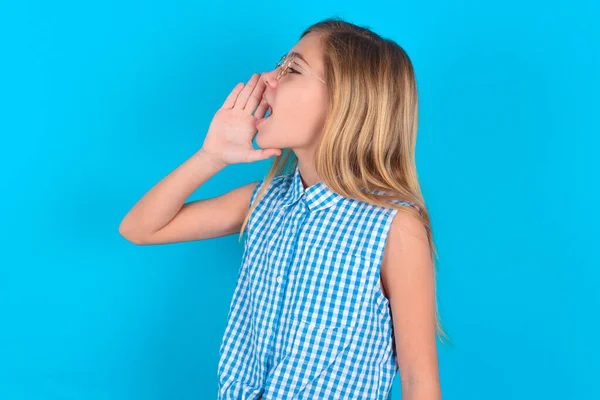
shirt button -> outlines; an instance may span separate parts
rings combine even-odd
[[[281,276],[279,276],[276,278],[277,282],[281,284],[283,280]]]

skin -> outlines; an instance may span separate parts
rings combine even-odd
[[[389,300],[392,313],[396,347],[402,385],[402,398],[406,400],[437,400],[441,398],[441,390],[439,382],[435,330],[435,288],[433,270],[425,228],[417,218],[398,211],[390,228],[381,267],[381,290]],[[320,181],[315,171],[313,157],[326,118],[327,98],[326,85],[315,77],[291,65],[298,73],[291,71],[280,79],[276,79],[277,69],[262,73],[256,89],[264,91],[263,96],[272,107],[272,116],[257,126],[256,142],[262,148],[290,148],[297,155],[303,186],[307,188]],[[322,46],[318,33],[310,33],[293,46],[290,51],[301,53],[308,64],[299,60],[300,65],[323,79]]]
[[[381,281],[383,292],[389,300],[392,314],[398,364],[402,386],[402,399],[408,400],[441,399],[441,390],[439,377],[435,330],[435,282],[433,266],[425,227],[417,217],[403,212],[397,212],[391,225],[385,247],[381,268]]]
[[[293,63],[291,68],[298,72],[290,71],[279,80],[276,79],[278,68],[262,74],[261,79],[265,84],[264,96],[272,109],[272,115],[257,127],[256,144],[262,148],[290,148],[298,158],[300,171],[303,182],[306,186],[311,186],[319,181],[313,166],[313,156],[325,122],[328,97],[326,85],[314,76],[298,68]],[[323,79],[323,64],[321,60],[322,46],[318,34],[310,33],[295,44],[290,51],[300,53],[308,64],[295,57],[301,68],[307,69],[313,74]]]

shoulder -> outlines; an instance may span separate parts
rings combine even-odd
[[[275,176],[272,178],[259,201],[260,204],[272,203],[283,197],[287,191],[291,183],[293,176],[290,174],[285,174],[283,175]],[[264,178],[255,183],[257,183],[251,195],[250,205],[252,205],[260,192],[267,182]]]
[[[254,221],[267,220],[270,213],[277,208],[287,191],[291,181],[291,178],[289,174],[286,174],[273,177],[259,198],[259,194],[265,186],[267,180],[263,179],[257,181],[250,198],[248,209],[251,210],[256,201],[256,204],[249,217],[247,227],[247,232],[253,230],[255,223],[261,223]]]
[[[415,204],[406,200],[395,199],[391,200],[388,200],[388,203],[402,206],[413,207],[418,213],[422,215],[421,209]],[[391,214],[392,219],[398,210],[392,206],[383,207],[376,205],[371,205],[374,207],[383,209]],[[372,193],[382,195],[389,194],[388,192],[381,190],[372,190]],[[403,213],[398,213],[401,214]]]
[[[419,241],[427,243],[428,242],[428,238],[426,229],[421,218],[413,213],[403,212],[395,209],[396,212],[392,214],[392,221],[390,225],[390,236],[393,236],[392,240],[393,244],[399,245],[411,241]],[[417,206],[411,203],[405,202],[407,207],[413,207],[420,212]]]
[[[433,263],[431,257],[430,247],[425,227],[419,217],[413,214],[401,211],[392,214],[392,220],[384,247],[380,270],[382,285],[385,289],[386,296],[392,303],[393,308],[398,308],[397,303],[401,300],[401,296],[408,296],[419,288],[427,287],[433,278]],[[413,301],[407,298],[407,302]]]
[[[390,278],[404,274],[411,274],[411,270],[424,268],[431,264],[431,254],[427,231],[420,217],[412,213],[398,211],[392,214],[392,219],[385,244],[381,268],[383,276]]]

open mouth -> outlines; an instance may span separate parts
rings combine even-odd
[[[260,118],[257,121],[257,125],[261,123],[266,120],[271,119],[269,118],[273,115],[272,108],[269,106],[265,114],[266,116],[268,112],[268,116]]]
[[[272,104],[271,106],[269,99],[265,96],[267,95],[263,95],[263,100],[265,101],[268,106],[267,110],[266,110],[265,114],[266,116],[268,112],[268,116],[265,118],[269,118],[273,113],[273,111]]]
[[[267,120],[270,119],[273,114],[273,109],[268,100],[265,96],[263,96],[263,100],[267,102],[268,107],[264,115],[266,115],[264,117],[260,118],[256,121],[257,126],[258,125]]]

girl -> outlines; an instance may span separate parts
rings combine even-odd
[[[314,399],[389,399],[394,376],[399,368],[404,400],[441,399],[435,333],[444,334],[438,319],[435,291],[434,249],[429,217],[419,187],[415,164],[417,121],[417,89],[411,61],[401,47],[369,30],[336,18],[324,20],[309,27],[273,71],[253,75],[246,85],[238,84],[214,116],[201,149],[154,187],[130,210],[119,228],[122,235],[135,244],[152,244],[205,239],[247,232],[242,263],[219,353],[218,376],[218,398],[235,400]],[[266,159],[276,156],[265,180],[248,184],[214,198],[184,203],[191,193],[226,165]],[[254,136],[261,150],[252,148]]]

